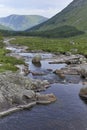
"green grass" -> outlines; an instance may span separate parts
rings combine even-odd
[[[13,71],[14,72],[18,70],[18,68],[17,67],[12,65],[13,64],[8,63],[6,64],[2,64],[4,65],[0,66],[0,72],[3,72],[9,70],[9,71]]]
[[[66,38],[62,38],[54,39],[50,38],[49,40],[49,38],[33,37],[16,37],[16,40],[11,41],[11,44],[22,45],[28,46],[29,48],[27,49],[32,50],[41,50],[49,52],[56,52],[54,53],[58,52],[63,53],[68,52],[77,53],[85,55],[87,55],[87,34],[83,35],[81,35],[76,37]],[[70,44],[72,41],[75,43],[74,45]],[[75,50],[76,50],[77,48],[77,52],[72,51]]]
[[[24,61],[23,60],[19,60],[13,57],[7,56],[6,55],[9,51],[3,48],[3,47],[1,48],[0,49],[0,72],[3,72],[9,70],[13,71],[17,71],[19,69],[14,65],[19,64],[24,64]],[[2,42],[2,44],[3,44],[3,43]]]

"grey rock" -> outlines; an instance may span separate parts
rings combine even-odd
[[[42,59],[40,54],[38,54],[34,56],[32,60],[32,63],[40,63],[41,59]]]
[[[84,85],[80,90],[79,95],[82,99],[87,100],[87,85]]]
[[[35,92],[32,90],[25,90],[22,92],[22,96],[25,96],[30,99],[35,97]]]
[[[37,103],[42,104],[48,104],[52,102],[56,101],[56,98],[53,93],[49,94],[43,94],[37,93],[36,95],[37,99]]]
[[[75,55],[66,55],[68,56],[64,55],[62,55],[58,56],[55,60],[54,58],[54,61],[48,63],[51,64],[57,64],[61,63],[72,64],[79,64],[84,61],[86,61],[86,58],[84,56],[77,54]]]
[[[41,91],[46,89],[49,84],[50,83],[46,80],[42,81],[41,80],[37,80],[26,77],[25,77],[22,75],[18,73],[6,72],[0,74],[0,111],[6,110],[10,108],[17,107],[15,106],[23,105],[23,106],[30,103],[35,102],[36,104],[37,100],[36,91]],[[47,102],[51,102],[53,101],[49,101],[48,99],[46,97],[45,101],[46,103],[46,99],[47,99]],[[44,97],[45,98],[45,94]],[[51,99],[51,95],[50,98]],[[47,97],[47,94],[46,96]]]
[[[66,56],[70,56],[71,54],[71,52],[66,52],[65,54]]]
[[[87,64],[82,64],[80,67],[80,73],[82,77],[87,79]]]

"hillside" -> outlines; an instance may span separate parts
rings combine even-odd
[[[0,24],[7,26],[11,28],[16,31],[22,31],[32,27],[41,23],[47,20],[47,18],[42,16],[36,15],[11,15],[7,17],[0,18]]]
[[[86,23],[87,19],[87,0],[73,0],[73,2],[72,2],[64,9],[59,13],[57,14],[53,17],[47,21],[33,28],[31,28],[31,31],[35,30],[38,31],[46,31],[54,29],[58,27],[66,25],[73,26],[80,30],[85,31],[87,31],[87,21]]]
[[[0,30],[13,30],[11,28],[0,24]]]
[[[81,31],[79,30],[75,27],[67,25],[65,25],[63,26],[57,27],[53,29],[49,30],[39,31],[30,31],[29,33],[27,29],[26,33],[27,35],[32,36],[38,36],[52,38],[64,38],[71,37],[84,34],[84,31]]]

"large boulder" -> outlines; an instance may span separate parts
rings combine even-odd
[[[33,63],[40,63],[41,59],[42,59],[40,54],[37,54],[33,57],[32,62]]]
[[[80,89],[79,95],[82,99],[87,100],[87,85],[84,85],[83,88]]]
[[[82,64],[80,67],[80,73],[83,78],[87,78],[87,64]]]

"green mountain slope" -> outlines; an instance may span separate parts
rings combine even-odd
[[[63,38],[75,36],[84,34],[84,32],[79,30],[75,27],[67,25],[63,25],[65,26],[61,26],[54,29],[42,31],[29,31],[31,32],[26,31],[26,35],[28,32],[28,35],[34,36],[38,36],[52,38]]]
[[[0,30],[13,30],[11,28],[0,24]]]
[[[56,15],[47,21],[33,28],[31,28],[32,32],[33,30],[36,31],[34,30],[39,31],[46,31],[50,30],[55,29],[58,27],[66,25],[73,26],[80,30],[87,31],[87,0],[72,0],[74,1],[70,3],[66,8]]]
[[[42,16],[34,15],[10,15],[10,16],[2,18],[0,18],[0,22],[1,24],[12,28],[13,30],[18,31],[22,31],[32,27],[41,23],[47,20],[47,18]]]

